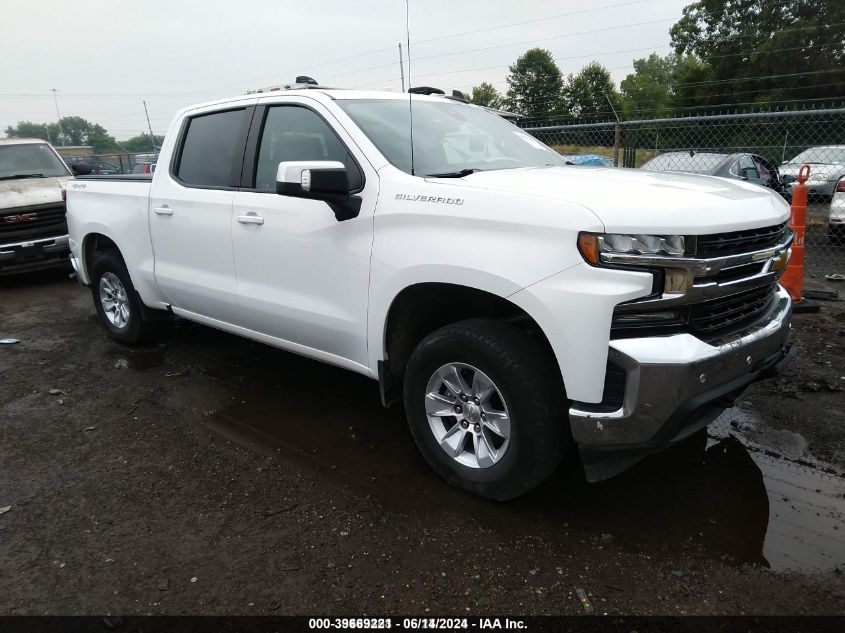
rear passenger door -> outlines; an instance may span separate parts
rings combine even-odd
[[[224,322],[236,322],[238,315],[234,259],[231,231],[231,215],[234,196],[239,182],[246,136],[253,109],[250,105],[201,113],[185,118],[173,151],[171,164],[156,170],[151,194],[149,223],[155,258],[155,278],[160,288],[174,308]]]
[[[248,328],[273,337],[284,347],[343,365],[341,358],[362,366],[367,362],[366,331],[370,254],[373,235],[373,213],[378,192],[377,174],[327,109],[314,100],[291,97],[289,102],[257,106],[244,163],[243,188],[235,196],[232,225],[239,305]],[[280,161],[336,160],[346,164],[351,184],[362,202],[358,217],[340,222],[325,201],[284,196],[276,193],[276,175]]]

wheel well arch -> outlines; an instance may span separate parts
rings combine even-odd
[[[401,399],[404,370],[411,355],[420,341],[432,332],[446,325],[472,318],[486,318],[509,321],[535,337],[554,359],[554,352],[545,334],[535,320],[522,308],[502,296],[476,288],[456,284],[437,282],[426,282],[411,285],[400,291],[392,301],[386,315],[383,338],[384,361],[379,361],[378,374],[383,404],[388,405]]]
[[[90,233],[84,237],[82,245],[82,262],[85,268],[86,276],[90,280],[91,269],[95,258],[98,253],[109,251],[114,251],[122,257],[120,250],[116,243],[109,237],[101,233]]]

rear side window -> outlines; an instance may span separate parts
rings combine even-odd
[[[176,175],[186,185],[210,187],[231,187],[237,185],[237,178],[233,178],[235,159],[244,120],[244,108],[194,117],[189,120],[188,127],[185,133]],[[239,164],[242,157],[238,157]]]

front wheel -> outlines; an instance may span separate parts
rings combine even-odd
[[[416,443],[431,467],[452,485],[486,497],[506,500],[523,494],[545,480],[560,463],[569,437],[566,413],[566,399],[558,369],[550,352],[533,337],[510,324],[498,321],[475,319],[448,325],[427,336],[413,353],[405,372],[404,397],[407,418]]]

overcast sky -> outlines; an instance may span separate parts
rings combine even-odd
[[[55,122],[56,108],[50,88],[56,88],[61,116],[78,115],[105,126],[119,141],[147,130],[142,101],[146,99],[154,132],[163,133],[175,112],[183,106],[292,80],[298,74],[309,74],[327,86],[401,90],[397,43],[405,41],[405,0],[313,1],[253,0],[0,0],[0,131],[19,121]],[[464,89],[487,80],[504,92],[508,65],[531,46],[549,49],[566,75],[595,59],[608,66],[617,84],[632,68],[631,59],[670,52],[668,31],[689,0],[409,0],[413,85],[433,85],[447,90]]]

